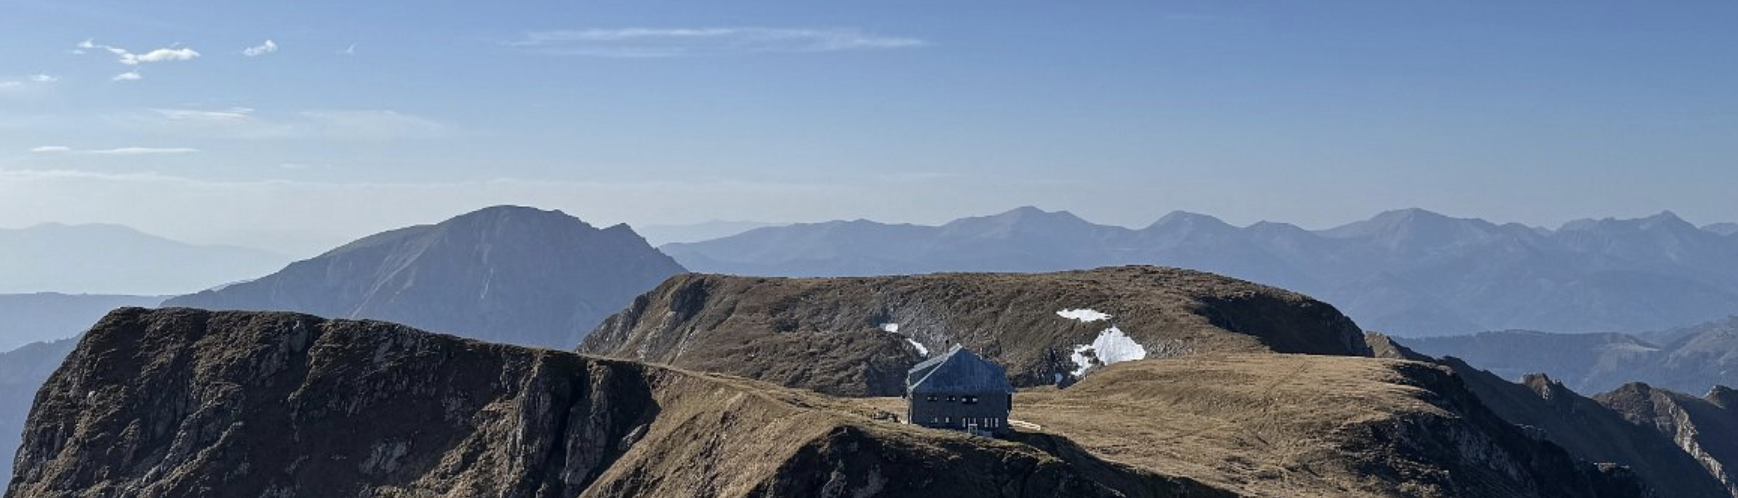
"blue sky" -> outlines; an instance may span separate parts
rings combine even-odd
[[[394,226],[435,220],[488,204],[517,203],[564,210],[597,223],[667,224],[724,218],[793,221],[851,218],[930,222],[1033,204],[1109,223],[1143,225],[1171,210],[1205,211],[1238,224],[1270,219],[1324,227],[1399,207],[1419,206],[1457,215],[1548,225],[1580,217],[1637,216],[1670,209],[1698,223],[1737,219],[1731,188],[1738,180],[1738,2],[1280,1],[1126,2],[732,2],[85,2],[0,0],[0,227],[46,222],[117,222],[187,240],[315,248]]]

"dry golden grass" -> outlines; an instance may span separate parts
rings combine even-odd
[[[1417,363],[1379,359],[1299,355],[1233,354],[1131,362],[1107,368],[1066,389],[1044,388],[1020,391],[1011,418],[1040,425],[1043,431],[1066,437],[1097,457],[1165,475],[1180,476],[1253,496],[1327,497],[1430,496],[1443,494],[1443,490],[1366,473],[1369,466],[1415,469],[1430,466],[1429,462],[1405,461],[1398,455],[1362,451],[1371,427],[1395,424],[1398,418],[1435,417],[1453,419],[1458,416],[1428,401],[1437,395],[1419,385],[1419,370],[1435,368]],[[889,411],[901,411],[904,401],[895,397],[864,400],[866,406]]]

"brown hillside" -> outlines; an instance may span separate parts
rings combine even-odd
[[[1049,454],[1029,446],[914,428],[872,418],[872,412],[818,395],[750,381],[438,336],[383,322],[330,321],[299,314],[125,309],[112,313],[93,329],[40,393],[29,422],[8,497],[259,497],[890,496],[1230,496],[1196,484],[1068,453]]]
[[[603,323],[579,348],[581,352],[742,376],[839,395],[891,395],[900,392],[904,371],[925,357],[908,339],[936,353],[958,342],[1005,367],[1018,387],[1072,382],[1079,367],[1072,354],[1114,326],[1145,349],[1147,359],[1205,353],[1268,352],[1369,356],[1359,327],[1329,305],[1295,293],[1201,272],[1153,267],[1124,267],[1046,274],[943,274],[901,277],[788,279],[689,274],[675,276]],[[1058,310],[1089,309],[1112,315],[1109,320],[1088,322],[1058,316]],[[882,330],[883,324],[898,324],[897,334]]]
[[[1071,439],[1095,457],[1167,475],[1184,476],[1250,496],[1299,497],[1573,497],[1645,496],[1641,482],[1625,469],[1603,469],[1575,459],[1556,445],[1536,441],[1490,412],[1446,369],[1417,362],[1306,355],[1243,354],[1198,356],[1117,364],[1066,389],[1042,388],[1018,393],[1013,418],[1040,425],[1043,432]],[[897,398],[865,401],[880,406],[898,406]]]

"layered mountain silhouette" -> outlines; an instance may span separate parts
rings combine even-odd
[[[896,225],[857,220],[763,228],[707,242],[663,245],[662,249],[693,271],[768,276],[865,276],[960,271],[1044,272],[1132,264],[1172,266],[1209,271],[1303,292],[1336,304],[1368,328],[1407,337],[1519,328],[1568,332],[1660,329],[1707,321],[1738,312],[1738,237],[1699,228],[1668,212],[1636,220],[1582,220],[1551,229],[1449,217],[1418,209],[1394,211],[1333,229],[1313,231],[1286,224],[1266,222],[1238,228],[1206,215],[1176,212],[1142,229],[1097,225],[1070,214],[1027,207],[992,216],[962,219],[939,226]]]
[[[32,342],[57,340],[71,337],[87,329],[110,310],[122,307],[153,307],[162,302],[165,297],[110,295],[73,295],[49,293],[28,294],[0,294],[0,335],[0,351],[8,351]]]
[[[379,319],[490,341],[570,349],[605,317],[630,303],[633,297],[684,271],[676,262],[654,249],[625,224],[599,229],[561,212],[506,206],[478,210],[437,224],[408,227],[367,237],[255,280],[169,300],[165,305],[223,310],[274,310],[302,312],[326,317]]]
[[[1699,325],[1649,333],[1560,334],[1531,331],[1497,331],[1468,335],[1405,339],[1404,343],[1424,354],[1459,357],[1474,365],[1510,379],[1529,373],[1545,373],[1577,391],[1600,392],[1614,389],[1631,382],[1643,382],[1659,387],[1691,393],[1707,392],[1717,385],[1738,385],[1738,316]]]
[[[267,273],[282,268],[292,257],[249,248],[188,244],[144,233],[124,226],[96,224],[86,225],[45,224],[21,229],[0,229],[0,294],[53,292],[79,294],[168,295],[193,292]]]
[[[635,226],[636,231],[654,245],[705,241],[734,235],[760,228],[788,225],[788,224],[751,221],[736,221],[714,220],[706,222],[687,224],[651,225]]]

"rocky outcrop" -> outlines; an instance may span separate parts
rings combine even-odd
[[[1611,392],[1594,396],[1597,401],[1620,414],[1629,422],[1637,426],[1655,431],[1667,438],[1702,465],[1707,471],[1721,482],[1732,496],[1738,496],[1738,415],[1726,407],[1730,399],[1730,389],[1718,387],[1703,398],[1652,387],[1643,383],[1631,383]]]
[[[1620,414],[1542,374],[1525,375],[1520,383],[1510,382],[1490,372],[1478,369],[1455,357],[1436,359],[1412,351],[1381,334],[1369,333],[1367,339],[1380,357],[1413,360],[1439,364],[1451,370],[1478,399],[1496,415],[1534,438],[1550,442],[1562,447],[1579,460],[1627,466],[1661,496],[1714,498],[1731,496],[1719,479],[1705,470],[1699,462],[1656,431],[1631,424]]]
[[[1006,368],[1015,386],[1066,384],[1100,366],[1122,360],[1220,352],[1270,352],[1368,356],[1370,352],[1357,325],[1329,305],[1295,293],[1206,273],[1154,267],[1124,267],[1048,274],[944,274],[900,277],[791,279],[687,274],[671,279],[604,322],[579,348],[580,352],[735,375],[841,395],[893,395],[901,391],[904,371],[932,353],[959,343]]]
[[[410,227],[367,237],[259,279],[168,301],[165,305],[224,310],[268,310],[302,312],[326,317],[379,319],[483,340],[570,350],[605,317],[630,303],[633,298],[684,269],[649,245],[624,224],[600,230],[561,212],[505,206],[484,209],[433,225]]]
[[[481,343],[380,322],[329,320],[298,314],[125,309],[112,313],[89,332],[36,398],[7,497],[292,497],[853,496],[1097,496],[1230,497],[1208,487],[1108,463],[1055,456],[1032,447],[877,421],[851,407],[821,396],[759,383],[550,351]],[[1115,479],[1087,478],[1108,469]]]

